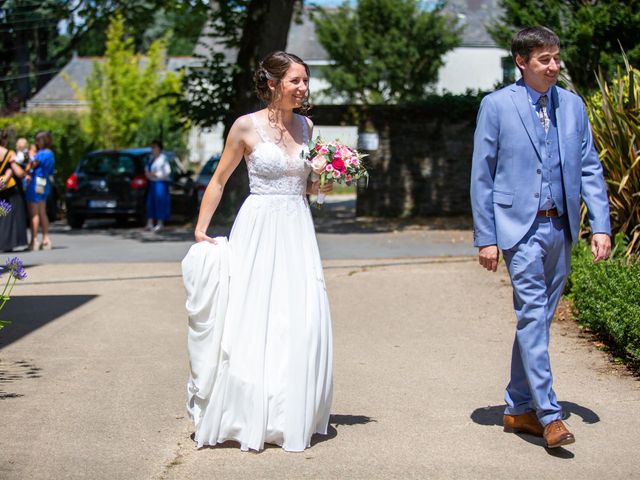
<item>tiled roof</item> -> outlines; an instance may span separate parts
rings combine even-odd
[[[47,105],[84,106],[86,102],[78,99],[74,90],[71,85],[75,84],[82,90],[86,85],[86,80],[92,71],[94,62],[103,62],[103,57],[76,57],[71,59],[67,65],[27,102],[27,108]],[[177,71],[184,67],[192,65],[198,61],[193,57],[169,57],[167,61],[167,71]],[[147,63],[144,57],[141,61],[142,64]]]
[[[484,46],[493,47],[497,46],[486,30],[486,26],[490,25],[501,13],[498,0],[448,0],[446,5],[445,10],[458,16],[461,25],[464,26],[462,38],[461,46]]]

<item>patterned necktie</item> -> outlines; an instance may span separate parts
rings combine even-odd
[[[547,110],[548,100],[548,95],[540,95],[538,102],[539,106],[538,115],[540,121],[545,131],[548,132],[549,126],[549,118]]]

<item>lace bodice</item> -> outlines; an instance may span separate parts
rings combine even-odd
[[[303,124],[303,142],[297,155],[290,154],[284,151],[266,135],[252,112],[250,116],[254,126],[261,140],[246,159],[248,169],[250,189],[252,194],[265,195],[302,195],[306,193],[307,180],[311,170],[305,161],[300,157],[300,153],[306,148],[309,140],[308,124],[303,116],[295,115]]]

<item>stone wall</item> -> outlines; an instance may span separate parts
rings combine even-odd
[[[358,185],[357,215],[394,217],[411,216],[421,217],[470,213],[469,183],[474,131],[479,98],[468,96],[435,97],[421,105],[403,106],[315,106],[311,115],[315,123],[336,125],[345,124],[358,124],[361,131],[376,131],[379,136],[379,150],[366,152],[370,176],[368,188]]]

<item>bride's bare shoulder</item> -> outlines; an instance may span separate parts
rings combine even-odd
[[[234,130],[241,134],[247,133],[247,132],[251,131],[253,127],[253,123],[250,114],[246,114],[239,117],[235,120],[232,126],[232,130]]]

